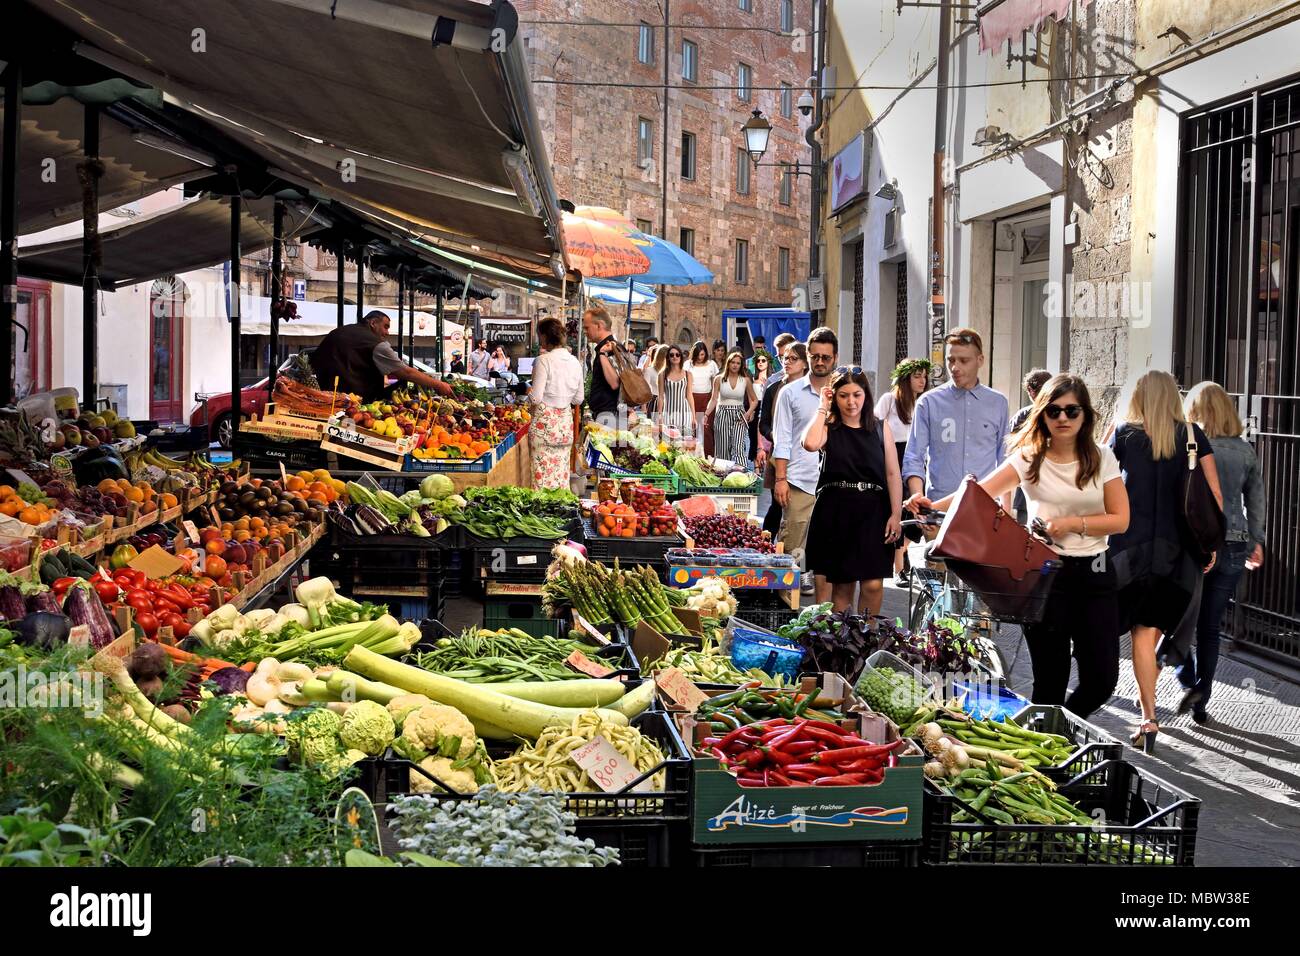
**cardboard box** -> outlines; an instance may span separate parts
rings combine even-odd
[[[922,834],[923,768],[925,757],[913,742],[898,757],[898,766],[886,769],[882,783],[859,787],[744,787],[712,757],[694,756],[695,783],[692,800],[692,839],[697,845],[747,845],[920,840]],[[872,743],[887,743],[899,738],[898,728],[887,719],[866,709],[853,695],[851,686],[837,675],[822,675],[819,685],[829,694],[843,693],[854,710],[855,732]]]
[[[673,587],[688,588],[695,586],[702,580],[712,577],[721,579],[733,590],[747,589],[754,590],[785,590],[796,589],[801,586],[801,574],[799,568],[715,567],[704,567],[692,565],[670,565],[668,571],[668,584]]]
[[[630,642],[635,656],[641,663],[652,662],[660,658],[675,644],[683,644],[697,648],[702,646],[700,614],[696,611],[682,608],[672,608],[673,613],[683,627],[683,633],[667,636],[663,635],[651,625],[643,621],[636,626]]]

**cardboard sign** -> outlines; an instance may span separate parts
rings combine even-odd
[[[287,473],[283,462],[277,462],[281,475],[282,482],[287,484]]]
[[[157,545],[153,545],[142,552],[127,565],[131,568],[142,572],[150,579],[160,579],[179,572],[185,566],[183,562]]]
[[[90,642],[90,629],[89,625],[75,625],[70,630],[68,638],[68,644],[75,647],[88,647]]]
[[[672,702],[682,709],[693,714],[701,704],[710,699],[677,667],[669,667],[655,673],[654,680],[659,690],[670,698]]]
[[[603,678],[615,673],[615,671],[589,658],[579,650],[575,650],[564,662],[575,670],[595,678]]]
[[[601,632],[593,625],[574,610],[573,617],[575,627],[581,630],[595,642],[601,646],[609,646],[611,642],[609,638]]]
[[[589,742],[571,752],[570,757],[604,792],[609,793],[620,791],[641,775],[603,736],[598,735]]]
[[[198,529],[192,520],[185,519],[181,522],[185,533],[191,543],[197,544],[200,540]]]

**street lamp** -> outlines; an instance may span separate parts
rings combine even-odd
[[[742,127],[746,142],[746,148],[753,162],[757,166],[767,149],[771,131],[771,126],[759,109],[754,109],[750,118]]]

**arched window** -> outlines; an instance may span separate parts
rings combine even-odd
[[[695,334],[692,328],[689,324],[685,324],[678,329],[677,340],[678,345],[688,348],[692,345],[695,340]]]
[[[150,328],[152,361],[150,366],[149,417],[158,422],[180,421],[184,412],[183,369],[185,285],[178,277],[169,276],[154,281],[150,293]]]

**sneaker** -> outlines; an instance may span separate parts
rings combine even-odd
[[[902,589],[907,589],[910,585],[911,576],[909,571],[905,569],[895,574],[893,579],[895,586]]]

